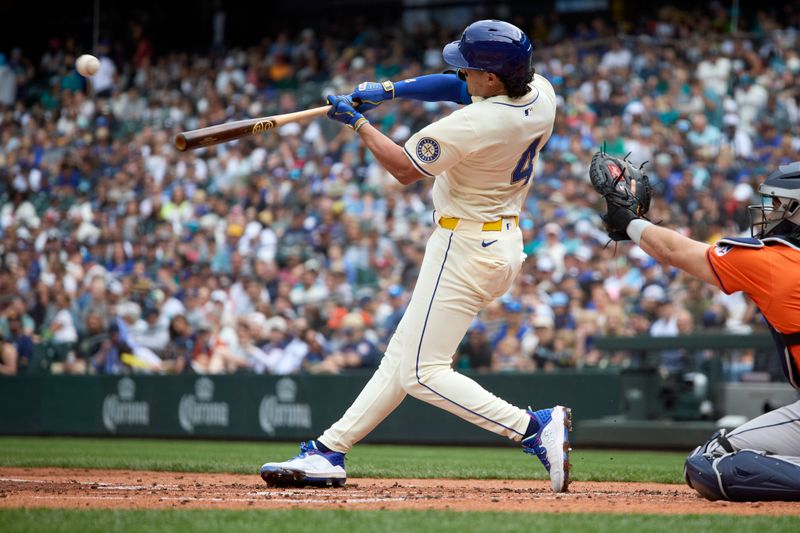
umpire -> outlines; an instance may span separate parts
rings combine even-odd
[[[763,313],[773,337],[786,377],[796,389],[800,389],[800,246],[800,161],[778,167],[760,185],[761,202],[748,207],[751,223],[751,238],[723,238],[713,246],[687,238],[675,231],[654,225],[643,217],[649,206],[649,184],[646,176],[626,162],[598,152],[593,159],[590,174],[593,186],[606,200],[607,211],[602,217],[612,240],[632,240],[654,259],[681,269],[702,280],[717,286],[726,294],[742,291],[750,297]],[[686,458],[684,470],[686,482],[708,500],[753,501],[775,500],[800,501],[800,400],[762,415],[727,433],[721,429]]]

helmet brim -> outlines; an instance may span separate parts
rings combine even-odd
[[[460,68],[472,68],[464,57],[459,49],[460,41],[454,41],[444,46],[442,53],[444,61],[448,64]]]

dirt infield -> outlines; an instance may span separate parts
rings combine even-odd
[[[279,489],[266,487],[258,475],[243,475],[77,469],[0,468],[0,507],[114,508],[118,509],[187,508],[220,509],[332,508],[357,509],[391,509],[554,512],[598,512],[621,513],[774,515],[800,515],[800,505],[789,503],[744,503],[710,502],[700,498],[687,486],[646,483],[592,482],[574,482],[567,494],[553,494],[549,489],[549,482],[516,480],[392,479],[350,479],[345,487],[337,489]]]

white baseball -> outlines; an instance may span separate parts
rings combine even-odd
[[[77,58],[75,65],[78,73],[85,77],[91,77],[99,70],[100,63],[97,57],[89,54],[83,54]]]

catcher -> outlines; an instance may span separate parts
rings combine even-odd
[[[610,238],[615,241],[632,240],[657,261],[671,265],[720,288],[726,294],[743,290],[760,309],[768,324],[787,378],[796,389],[800,389],[800,161],[778,167],[758,186],[762,203],[748,206],[751,222],[751,238],[722,238],[714,246],[690,239],[672,230],[652,224],[645,218],[650,202],[650,185],[646,175],[626,161],[609,156],[601,152],[594,155],[590,169],[590,178],[594,189],[604,197],[607,210],[602,216]],[[762,415],[727,433],[722,429],[692,452],[685,461],[684,475],[688,485],[710,500],[751,501],[774,500],[800,501],[800,400]]]

